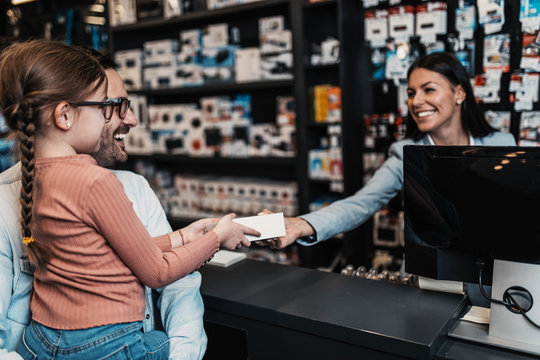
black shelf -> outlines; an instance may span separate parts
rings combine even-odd
[[[113,33],[128,32],[144,30],[153,30],[164,27],[186,23],[191,23],[199,21],[216,21],[222,18],[226,18],[232,16],[238,16],[239,13],[246,13],[258,10],[262,10],[281,5],[287,5],[290,0],[265,0],[257,2],[237,5],[219,9],[198,11],[197,12],[187,13],[168,19],[156,19],[144,21],[132,24],[121,25],[110,28]]]
[[[243,158],[221,157],[196,157],[183,155],[165,154],[139,155],[134,154],[129,156],[130,160],[136,160],[151,161],[163,163],[188,164],[193,164],[193,163],[209,165],[223,165],[238,166],[261,167],[275,166],[293,168],[297,166],[296,157],[249,157]]]
[[[207,84],[199,86],[190,86],[175,88],[149,89],[131,90],[131,93],[148,95],[149,96],[174,95],[186,95],[220,93],[228,93],[239,92],[268,89],[291,88],[293,85],[293,80],[266,80],[268,81],[263,81],[239,83],[225,83]]]
[[[340,65],[340,62],[336,62],[336,63],[325,64],[313,65],[309,64],[305,66],[306,70],[310,70],[314,71],[318,70],[337,69],[339,69]]]
[[[331,6],[330,5],[334,6],[337,4],[337,0],[331,0],[319,1],[312,3],[306,1],[304,5],[306,7],[314,8],[319,7]]]

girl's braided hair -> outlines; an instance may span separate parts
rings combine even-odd
[[[28,246],[28,257],[35,265],[42,265],[48,261],[49,251],[43,243],[34,241],[30,227],[32,219],[33,189],[35,158],[34,150],[35,138],[42,135],[43,124],[53,121],[55,106],[64,101],[73,104],[83,101],[96,92],[106,81],[106,74],[96,58],[79,48],[58,41],[42,40],[32,40],[10,45],[0,55],[0,105],[9,130],[13,133],[18,141],[21,157],[22,180],[20,197],[22,234],[24,241]]]

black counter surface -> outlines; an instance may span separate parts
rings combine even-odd
[[[331,353],[343,355],[334,358],[354,358],[355,350],[360,354],[380,354],[380,358],[402,358],[425,359],[433,358],[446,339],[447,329],[461,313],[467,303],[466,296],[421,290],[415,287],[330,273],[309,269],[250,260],[246,260],[227,268],[207,266],[202,269],[203,281],[201,288],[207,313],[206,319],[211,321],[228,322],[233,326],[247,329],[249,359],[258,358],[332,358],[319,353],[318,344]],[[286,341],[298,335],[297,346]],[[280,334],[280,330],[287,334],[276,341],[276,334]],[[347,349],[341,354],[340,345]],[[265,337],[272,334],[272,338]]]

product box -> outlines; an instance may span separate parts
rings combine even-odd
[[[137,20],[136,15],[136,11],[135,0],[112,0],[108,1],[109,15],[109,22],[110,26],[116,26],[135,23]]]
[[[249,155],[255,157],[262,156],[262,157],[271,155],[271,144],[273,133],[277,130],[273,124],[255,124],[251,126],[250,139]]]
[[[384,9],[374,10],[366,11],[365,14],[364,28],[365,30],[365,39],[369,42],[371,47],[374,48],[385,47],[388,36],[388,10]]]
[[[202,71],[200,66],[196,64],[181,64],[176,67],[172,81],[172,87],[194,86],[203,85],[203,78]]]
[[[168,18],[170,18],[181,15],[183,12],[183,1],[181,0],[167,0],[163,2],[163,17],[167,19]]]
[[[195,50],[199,50],[202,45],[202,33],[200,29],[192,29],[180,31],[179,37],[181,50],[187,50],[185,49]]]
[[[228,45],[230,46],[212,47],[205,47],[200,50],[197,54],[195,61],[198,64],[203,67],[234,67],[235,53],[237,46]]]
[[[126,90],[131,91],[139,90],[143,88],[142,71],[141,69],[131,69],[127,70],[118,71],[118,72],[124,83]]]
[[[166,66],[164,67],[156,67],[144,68],[143,71],[144,87],[151,89],[168,88],[174,85],[176,71],[176,67],[172,66]]]
[[[161,39],[163,40],[149,41],[143,43],[144,58],[144,66],[171,66],[176,64],[176,56],[178,52],[179,43],[178,40],[172,39]]]
[[[141,49],[131,49],[129,50],[115,51],[114,56],[115,61],[118,66],[118,70],[121,71],[134,69],[138,69],[138,70],[142,69],[143,59],[143,53]]]
[[[206,26],[203,30],[202,41],[202,48],[222,47],[227,46],[229,42],[228,33],[228,23],[221,23],[219,24],[214,24]]]
[[[414,35],[415,28],[414,27],[414,7],[411,5],[404,6],[389,7],[388,23],[389,25],[389,34],[391,38],[398,40],[407,40]]]
[[[117,71],[123,80],[127,90],[137,90],[143,88],[142,73],[142,50],[138,49],[118,51],[114,54],[115,61],[118,65]]]
[[[142,154],[147,155],[152,154],[153,150],[150,131],[143,127],[137,126],[139,127],[131,128],[124,142],[125,147],[125,151],[129,154]]]
[[[244,82],[257,81],[261,79],[261,70],[260,49],[255,47],[251,48],[236,49],[235,53],[235,77],[237,82]]]
[[[262,54],[270,53],[287,52],[292,52],[292,32],[289,30],[284,30],[282,31],[277,31],[265,33],[261,34],[260,39],[260,48]]]
[[[276,122],[278,126],[283,126],[290,125],[294,126],[296,114],[295,109],[295,101],[294,97],[290,96],[276,96],[276,105],[277,109],[276,114]]]
[[[293,79],[293,56],[291,52],[283,52],[285,53],[273,54],[265,54],[261,56],[260,65],[261,78],[269,80],[276,80]]]
[[[425,43],[430,43],[435,41],[438,34],[446,34],[447,30],[447,3],[440,1],[433,2],[430,2],[417,5],[416,12],[416,35],[420,37]]]
[[[321,64],[331,64],[336,63],[340,61],[340,52],[341,54],[340,45],[340,41],[333,37],[329,37],[323,41],[322,40],[321,47],[321,58],[320,60]]]
[[[274,32],[281,32],[285,30],[284,23],[284,18],[282,15],[266,17],[259,19],[259,38],[266,34]]]

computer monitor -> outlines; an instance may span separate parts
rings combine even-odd
[[[404,182],[403,193],[405,220],[405,270],[410,273],[435,279],[478,283],[481,263],[484,269],[483,284],[494,284],[492,299],[502,298],[506,289],[499,289],[494,286],[523,285],[522,280],[530,276],[530,271],[538,271],[526,288],[535,300],[540,304],[540,288],[536,284],[540,275],[540,148],[526,147],[427,146],[406,145],[404,149]],[[531,331],[536,344],[540,345],[540,330],[530,324],[520,325]],[[529,314],[536,322],[540,322],[540,305],[531,308]],[[501,271],[507,263],[518,272],[510,275],[507,270]],[[496,273],[499,265],[499,279],[491,276],[494,260]],[[510,312],[504,307],[492,304],[492,320],[495,308]],[[516,264],[523,264],[527,270],[523,270]],[[521,319],[521,315],[511,315]]]

